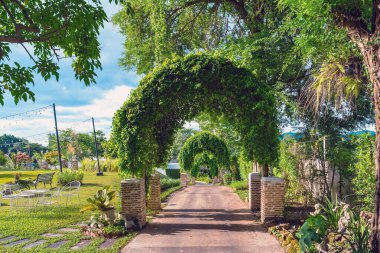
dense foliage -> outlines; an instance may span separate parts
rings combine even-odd
[[[123,169],[136,173],[145,169],[161,165],[167,160],[175,133],[186,121],[190,121],[202,112],[221,115],[228,121],[241,136],[241,141],[246,159],[255,159],[261,164],[272,164],[276,162],[277,155],[278,131],[275,103],[273,92],[268,86],[256,80],[248,70],[236,67],[233,63],[221,57],[217,57],[202,53],[166,61],[145,77],[123,106],[116,112],[113,122],[113,137],[117,147],[118,153]]]
[[[207,166],[209,169],[209,176],[213,178],[218,175],[218,168],[228,169],[230,164],[229,163],[230,155],[227,147],[224,141],[216,136],[211,134],[207,132],[201,132],[191,137],[186,141],[181,150],[179,156],[179,163],[181,168],[187,171],[190,171],[192,176],[197,177],[199,172],[200,166]]]
[[[86,157],[90,157],[95,156],[95,145],[93,133],[78,133],[71,129],[65,129],[61,130],[59,134],[61,151],[62,155],[69,159],[75,158],[80,160]],[[102,145],[106,140],[104,132],[97,130],[96,134],[98,145],[98,151],[100,156],[104,155],[104,150]],[[57,150],[56,138],[54,134],[49,134],[48,139],[49,137],[49,141],[48,148],[51,150]]]
[[[99,31],[103,24],[107,20],[107,16],[102,7],[102,2],[98,0],[87,1],[83,0],[76,0],[68,1],[64,0],[48,1],[39,0],[27,1],[13,0],[15,1],[2,1],[0,8],[0,21],[2,25],[0,29],[0,80],[2,84],[0,88],[0,104],[4,104],[4,94],[8,93],[13,96],[16,104],[19,100],[36,99],[29,86],[34,83],[33,78],[36,73],[46,80],[52,77],[59,78],[59,62],[66,57],[71,59],[75,77],[88,85],[95,82],[96,75],[95,70],[101,68],[100,55],[100,46],[98,40]],[[20,45],[25,54],[25,59],[30,57],[30,61],[19,62],[14,60],[13,52],[16,44]],[[109,0],[109,2],[122,2]]]
[[[219,168],[226,168],[225,166],[221,167],[220,163],[218,163],[218,159],[217,156],[213,155],[212,152],[206,151],[198,153],[198,154],[194,157],[192,166],[190,170],[190,172],[191,176],[196,177],[200,174],[201,166],[203,169],[207,169],[207,172],[206,170],[202,171],[207,173],[203,173],[203,175],[207,175],[211,178],[213,178],[218,175],[219,171]],[[181,161],[180,159],[180,163],[181,165]]]
[[[197,132],[196,130],[185,128],[181,128],[183,129],[178,130],[175,135],[173,145],[171,149],[171,151],[170,160],[173,161],[173,162],[178,160],[178,156],[181,149],[184,144],[188,138],[189,138]]]
[[[363,210],[373,211],[374,207],[373,203],[374,197],[373,192],[375,188],[375,167],[374,163],[375,147],[374,143],[375,137],[369,133],[359,133],[342,136],[337,139],[327,139],[325,144],[326,146],[326,155],[323,154],[323,139],[317,139],[312,141],[298,140],[294,138],[288,137],[283,138],[280,143],[279,156],[279,166],[274,168],[274,175],[285,178],[286,188],[286,203],[296,202],[307,205],[328,198],[334,197],[335,195],[349,203],[362,206]]]
[[[319,252],[323,250],[327,252],[356,252],[367,253],[371,252],[369,242],[370,232],[369,219],[363,215],[359,214],[359,211],[342,202],[335,200],[334,202],[328,201],[323,205],[318,204],[316,210],[305,222],[301,227],[297,235],[302,252]]]
[[[167,176],[174,179],[179,179],[180,177],[180,169],[166,169],[165,171]]]
[[[362,205],[364,210],[370,211],[374,211],[374,194],[376,182],[375,175],[375,140],[374,136],[367,134],[366,135],[358,136],[353,137],[352,141],[355,148],[352,153],[352,164],[350,164],[350,171],[353,178],[351,182],[353,187],[352,189],[358,202]]]
[[[32,156],[36,155],[34,154],[39,154],[48,150],[48,148],[38,143],[32,143],[25,139],[17,137],[12,135],[5,134],[1,136],[0,137],[0,150],[7,154],[21,152],[26,152],[26,151]]]
[[[180,181],[179,179],[165,178],[161,178],[160,181],[161,191],[164,191],[170,188],[179,186],[180,185]]]

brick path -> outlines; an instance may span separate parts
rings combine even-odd
[[[141,233],[125,247],[120,252],[127,253],[151,253],[156,252],[161,253],[199,253],[197,252],[214,253],[241,253],[283,253],[284,251],[275,238],[269,235],[264,227],[254,219],[251,213],[246,206],[230,188],[220,186],[202,185],[198,184],[187,188],[175,194],[166,207]]]

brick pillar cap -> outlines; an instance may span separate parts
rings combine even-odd
[[[284,179],[283,178],[273,177],[262,177],[261,180],[263,182],[273,182],[284,183]]]
[[[253,173],[249,173],[250,178],[253,179],[260,179],[261,177],[260,173],[256,172],[251,172]]]
[[[122,183],[139,183],[143,180],[141,179],[136,178],[133,178],[129,179],[125,179],[120,182]]]

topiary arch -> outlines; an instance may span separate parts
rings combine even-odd
[[[140,81],[138,88],[134,90],[131,96],[115,114],[113,121],[113,137],[123,169],[135,174],[149,168],[162,165],[166,163],[175,132],[187,122],[193,120],[198,114],[205,112],[211,115],[218,115],[228,121],[241,136],[241,141],[246,158],[250,160],[254,158],[260,164],[271,164],[277,159],[278,132],[275,97],[270,87],[258,81],[249,70],[237,67],[231,62],[221,57],[201,53],[199,54],[191,54],[185,57],[169,60],[157,67]]]
[[[187,171],[198,170],[200,165],[211,165],[213,170],[220,168],[229,168],[230,156],[228,149],[224,141],[218,137],[210,133],[206,132],[201,132],[187,139],[178,155],[179,163],[181,168]],[[215,157],[217,168],[215,168],[214,159]],[[202,155],[198,158],[197,155]]]
[[[194,164],[192,168],[191,169],[190,173],[192,177],[197,177],[200,171],[200,167],[203,166],[207,166],[208,169],[209,167],[209,175],[212,179],[213,178],[218,175],[219,170],[218,165],[217,159],[211,154],[207,152],[203,152],[195,156],[194,160]]]

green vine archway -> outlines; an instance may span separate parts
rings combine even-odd
[[[113,128],[112,137],[115,143],[121,163],[123,169],[134,174],[156,166],[163,165],[167,160],[169,151],[173,141],[175,132],[187,122],[192,120],[201,113],[220,116],[230,123],[239,134],[246,159],[250,160],[254,159],[261,164],[271,164],[277,159],[278,133],[275,98],[271,88],[265,84],[258,81],[249,70],[235,66],[232,62],[221,57],[212,56],[205,53],[200,53],[172,59],[157,67],[140,81],[138,88],[134,90],[131,96],[115,114],[113,121]]]
[[[206,132],[201,132],[187,139],[178,155],[179,163],[180,167],[186,171],[199,170],[199,166],[206,165],[211,166],[213,174],[217,174],[218,168],[229,168],[230,159],[230,155],[226,144],[223,140],[216,136],[210,133]]]
[[[217,159],[211,154],[207,152],[203,152],[195,156],[194,160],[194,164],[190,172],[191,176],[196,177],[199,175],[200,170],[201,166],[205,166],[210,169],[209,170],[209,175],[212,179],[213,178],[218,175],[219,171]]]

